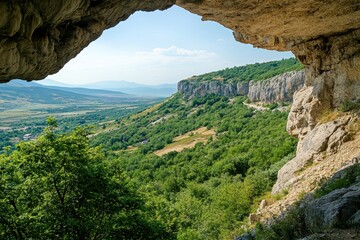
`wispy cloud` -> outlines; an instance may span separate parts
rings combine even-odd
[[[192,50],[186,49],[175,46],[170,46],[172,47],[164,48],[155,48],[151,51],[145,51],[137,52],[136,55],[138,57],[167,57],[186,58],[206,58],[213,57],[217,54],[203,50],[196,50],[198,49]]]

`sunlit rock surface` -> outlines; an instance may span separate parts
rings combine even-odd
[[[126,19],[133,13],[139,10],[152,11],[158,9],[165,9],[175,4],[175,0],[130,0],[125,1],[107,0],[103,1],[95,0],[56,0],[42,1],[38,0],[12,1],[0,1],[0,81],[7,81],[14,78],[20,78],[30,80],[43,78],[61,69],[65,63],[75,56],[92,41],[99,37],[104,29],[109,28]],[[333,54],[329,59],[344,55],[341,51],[341,46],[353,52],[358,49],[358,44],[353,45],[347,40],[343,40],[340,36],[360,28],[360,2],[351,0],[330,0],[325,2],[320,0],[296,0],[292,1],[274,0],[270,1],[264,0],[177,0],[176,4],[194,13],[202,16],[204,20],[210,20],[215,21],[234,31],[234,36],[238,41],[252,44],[257,47],[278,50],[291,50],[303,59],[305,64],[323,62],[324,54]],[[331,45],[335,43],[339,51],[331,51]]]
[[[219,96],[233,97],[238,96],[247,96],[251,102],[258,102],[258,101],[266,103],[279,102],[288,102],[293,100],[293,94],[303,87],[305,78],[304,75],[304,71],[292,71],[261,81],[239,82],[236,83],[231,81],[227,82],[220,80],[197,81],[196,78],[191,78],[187,80],[183,80],[178,83],[178,91],[186,98],[202,97],[209,94],[213,94]]]

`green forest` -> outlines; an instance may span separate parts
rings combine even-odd
[[[297,140],[284,131],[288,113],[273,109],[260,112],[243,104],[245,97],[229,98],[212,95],[188,100],[178,93],[160,103],[131,115],[120,116],[111,124],[111,129],[101,126],[63,131],[63,122],[50,117],[37,140],[17,143],[16,150],[6,146],[0,157],[0,239],[177,239],[181,240],[204,239],[234,239],[248,230],[242,228],[249,214],[257,209],[260,200],[267,196],[276,179],[279,168],[294,156]],[[167,151],[171,146],[177,151]]]
[[[242,103],[245,99],[240,97],[230,100],[224,97],[219,97],[211,95],[188,102],[184,101],[181,95],[177,94],[152,111],[133,119],[129,117],[120,122],[121,128],[111,133],[97,135],[91,142],[92,145],[100,145],[107,150],[108,156],[114,167],[123,169],[141,194],[146,200],[147,205],[152,208],[155,219],[161,222],[168,232],[175,239],[232,239],[242,233],[240,227],[250,212],[255,210],[259,201],[271,188],[276,178],[278,169],[294,155],[296,140],[288,135],[285,130],[287,112],[271,111],[260,112],[248,108]],[[180,152],[171,152],[162,156],[155,155],[154,151],[161,149],[172,143],[173,138],[203,126],[209,129],[215,129],[216,135],[204,144],[198,142],[193,149],[186,149]],[[152,124],[165,116],[172,116],[158,124]],[[137,146],[136,150],[132,150],[133,146]]]
[[[295,58],[291,58],[289,59],[285,59],[278,61],[273,61],[262,63],[249,64],[244,66],[229,68],[213,72],[191,77],[187,80],[199,81],[198,82],[215,80],[221,80],[225,82],[235,82],[233,83],[242,82],[248,82],[252,80],[258,81],[267,79],[286,72],[303,69],[303,65]]]

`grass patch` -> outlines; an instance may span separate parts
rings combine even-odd
[[[319,117],[318,120],[320,123],[325,123],[336,120],[337,119],[343,115],[342,113],[336,110],[326,109],[328,110],[323,111]]]
[[[156,104],[148,108],[143,111],[139,112],[141,113],[134,114],[129,118],[132,120],[142,117],[146,116],[147,114],[155,111],[161,106],[161,103],[157,104]]]
[[[347,101],[343,102],[339,108],[339,110],[343,112],[347,112],[356,110],[360,109],[360,98],[359,100],[353,101]]]
[[[346,188],[350,186],[355,183],[360,182],[360,164],[356,164],[356,165],[349,167],[342,176],[334,178],[329,180],[325,178],[320,181],[320,188],[319,188],[314,192],[314,196],[315,198],[319,198],[337,189],[344,188]]]
[[[295,176],[299,176],[303,171],[311,167],[314,163],[312,159],[308,161],[303,167],[296,171],[294,173]]]
[[[356,134],[360,131],[360,122],[357,120],[353,121],[352,120],[348,126],[348,129],[347,130],[350,135],[350,138],[353,139]]]
[[[173,151],[180,152],[187,148],[191,148],[195,146],[198,143],[203,143],[207,142],[208,139],[212,137],[216,134],[214,130],[213,129],[209,129],[209,131],[206,127],[202,127],[198,129],[197,129],[176,137],[173,139],[173,143],[172,143],[168,145],[164,148],[160,150],[153,152],[158,156],[162,156],[168,153]]]

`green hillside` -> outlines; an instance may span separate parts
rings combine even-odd
[[[115,121],[117,119],[130,114],[135,113],[161,100],[162,99],[136,97],[131,95],[111,91],[80,88],[50,87],[44,86],[34,82],[27,82],[20,80],[14,80],[8,83],[0,85],[0,153],[4,146],[12,146],[20,140],[29,138],[23,138],[27,134],[31,134],[30,139],[34,138],[41,132],[45,125],[45,119],[49,116],[56,116],[61,126],[59,131],[67,131],[75,129],[78,126],[93,125],[98,126],[103,122]]]
[[[48,126],[36,140],[18,144],[16,151],[6,147],[0,157],[1,182],[0,197],[6,201],[0,201],[0,237],[6,239],[26,238],[31,239],[47,238],[76,239],[90,239],[94,236],[103,236],[98,239],[154,239],[203,240],[236,239],[244,230],[241,226],[247,223],[247,216],[256,209],[261,199],[267,198],[281,166],[294,156],[297,140],[289,135],[285,130],[288,112],[280,111],[273,105],[271,110],[258,111],[245,105],[246,97],[227,98],[213,95],[187,100],[178,93],[162,102],[140,111],[140,106],[136,109],[108,109],[94,111],[91,120],[96,126],[93,132],[77,128],[73,131],[66,130],[67,120],[74,123],[72,118],[64,118],[57,122],[52,118],[47,121]],[[285,68],[286,63],[296,60],[284,60],[277,62],[256,65],[258,69],[270,69],[269,64],[275,66],[273,73]],[[234,74],[234,69],[219,71],[230,80]],[[250,79],[260,79],[266,74],[259,70]],[[104,120],[104,116],[111,116],[112,121]],[[134,111],[132,115],[123,110]]]
[[[267,79],[286,72],[303,69],[303,65],[295,58],[291,58],[289,59],[285,59],[278,61],[274,61],[263,63],[256,63],[238,67],[228,68],[222,70],[204,74],[198,76],[194,76],[186,80],[200,81],[221,80],[225,82],[247,82],[253,80],[262,80]]]
[[[91,140],[91,145],[102,145],[107,151],[113,168],[123,169],[139,191],[146,199],[147,206],[151,206],[155,220],[160,220],[174,239],[232,239],[240,233],[240,224],[252,210],[252,206],[272,187],[278,170],[286,161],[292,158],[295,150],[296,140],[288,135],[285,129],[287,112],[271,111],[260,112],[248,108],[243,104],[244,98],[229,99],[212,95],[186,102],[180,94],[176,94],[171,98],[143,113],[123,119],[118,126],[118,130],[98,135]],[[179,152],[174,151],[163,155],[157,153],[170,146],[186,144],[192,141],[195,143],[193,148],[178,148]],[[210,133],[200,141],[201,127],[216,132],[212,137]]]

